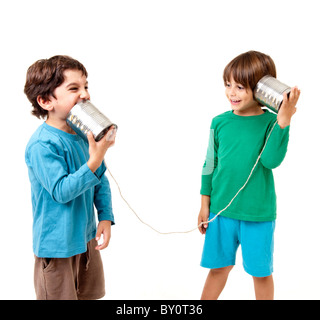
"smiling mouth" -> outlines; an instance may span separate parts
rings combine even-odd
[[[241,101],[242,100],[230,100],[232,104],[239,104]]]

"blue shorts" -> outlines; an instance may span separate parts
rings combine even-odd
[[[241,246],[244,270],[249,274],[256,277],[265,277],[271,275],[273,271],[274,230],[275,228],[275,221],[259,222],[243,221],[219,216],[209,224],[206,232],[201,262],[201,266],[212,269],[235,265],[236,253],[240,243]],[[210,212],[209,220],[215,216]]]

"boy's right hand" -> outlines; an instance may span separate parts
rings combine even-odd
[[[108,149],[109,148],[115,144],[115,140],[116,134],[114,133],[112,134],[114,127],[111,127],[107,134],[103,137],[100,141],[96,142],[93,135],[91,131],[88,132],[87,136],[89,144],[89,153],[90,157],[87,163],[88,166],[92,172],[94,172],[98,169],[102,162],[104,158],[105,154]]]
[[[209,207],[204,207],[206,208],[201,207],[198,217],[198,228],[201,234],[205,234],[206,232],[207,226],[208,228],[208,223],[204,223],[208,221],[209,217],[209,211],[210,213]],[[203,223],[203,224],[200,223],[204,222]]]

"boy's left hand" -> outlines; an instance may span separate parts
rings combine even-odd
[[[96,239],[98,242],[100,239],[101,235],[103,235],[103,243],[95,247],[96,250],[100,250],[104,249],[108,246],[111,236],[111,221],[103,220],[104,221],[100,221],[97,228]]]
[[[297,87],[293,87],[288,98],[286,93],[284,93],[283,97],[283,101],[278,114],[277,119],[279,125],[282,129],[287,126],[290,125],[291,119],[294,114],[296,111],[296,105],[298,101],[300,95],[300,91]]]

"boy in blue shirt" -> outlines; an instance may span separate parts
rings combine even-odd
[[[83,100],[89,100],[90,96],[88,91],[87,72],[84,66],[76,60],[67,56],[55,56],[51,58],[39,60],[29,67],[24,91],[32,105],[32,115],[46,120],[33,134],[26,148],[25,157],[31,184],[31,189],[33,216],[33,248],[35,256],[35,265],[34,280],[37,299],[73,299],[99,299],[105,295],[104,275],[100,251],[108,246],[111,234],[111,226],[114,222],[109,182],[105,175],[106,168],[103,160],[106,152],[115,142],[115,135],[104,138],[97,143],[94,139],[92,133],[88,133],[88,143],[75,133],[68,125],[66,121],[69,112],[75,104]],[[97,211],[99,223],[97,228],[94,210],[94,205]],[[97,245],[101,235],[103,235],[103,244]]]

